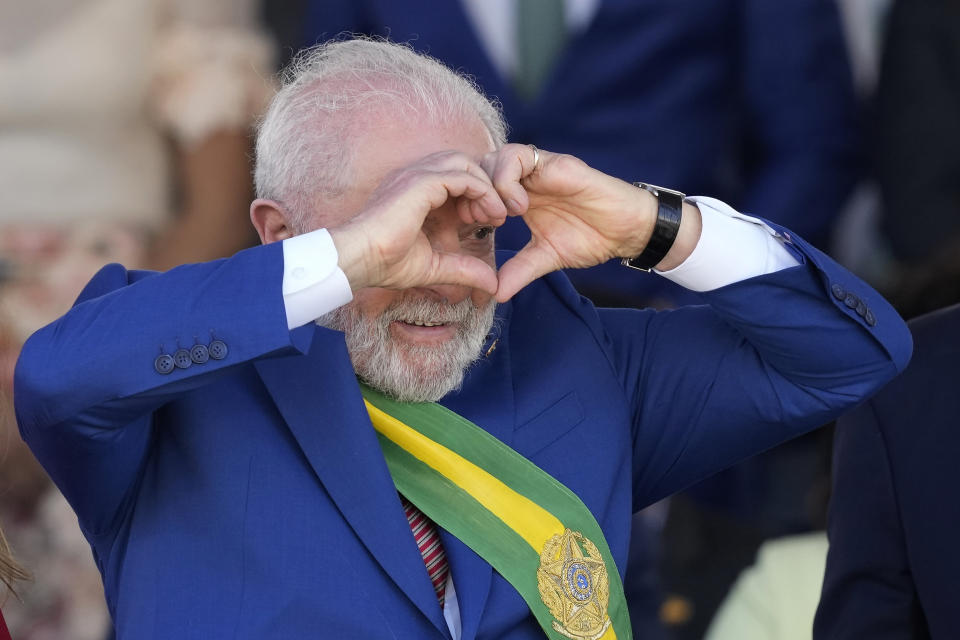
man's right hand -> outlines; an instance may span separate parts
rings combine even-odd
[[[388,174],[373,192],[360,212],[343,225],[328,229],[339,254],[338,265],[346,276],[353,290],[369,287],[400,289],[438,284],[464,285],[495,294],[498,286],[497,274],[492,265],[477,257],[442,251],[432,245],[422,228],[427,214],[450,203],[463,225],[477,224],[498,227],[505,221],[507,210],[486,172],[473,160],[463,153],[448,151],[432,154],[411,165]]]

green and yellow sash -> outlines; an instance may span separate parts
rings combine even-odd
[[[549,638],[583,640],[631,639],[632,633],[621,580],[600,527],[589,510],[570,489],[493,436],[456,413],[434,403],[413,404],[399,403],[361,384],[366,404],[397,489],[437,524],[453,534],[481,556],[519,591]]]

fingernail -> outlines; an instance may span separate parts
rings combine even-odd
[[[513,213],[517,214],[521,213],[521,206],[519,202],[514,199],[509,199],[506,203],[509,210]]]

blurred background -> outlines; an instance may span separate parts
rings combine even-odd
[[[156,269],[229,255],[256,241],[248,220],[253,125],[274,92],[274,73],[300,49],[347,32],[385,36],[411,45],[469,74],[502,105],[515,141],[573,154],[611,175],[720,198],[741,210],[787,225],[886,293],[907,318],[960,300],[960,53],[960,4],[948,0],[679,0],[288,0],[36,0],[0,3],[0,524],[33,579],[2,607],[17,640],[103,640],[111,634],[97,569],[71,510],[18,439],[11,400],[13,366],[21,344],[32,331],[66,311],[91,274],[108,261]],[[832,434],[829,427],[750,460],[659,504],[638,506],[626,586],[638,639],[747,638],[809,638],[826,552],[824,528]],[[661,279],[606,265],[568,274],[581,291],[600,305],[669,307],[698,299]],[[520,248],[528,236],[521,222],[497,232],[501,248]]]

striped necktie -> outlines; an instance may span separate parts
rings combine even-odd
[[[441,609],[444,605],[445,587],[449,569],[446,557],[436,525],[415,506],[400,493],[400,499],[413,534],[415,540],[423,558],[428,574],[436,593]]]

